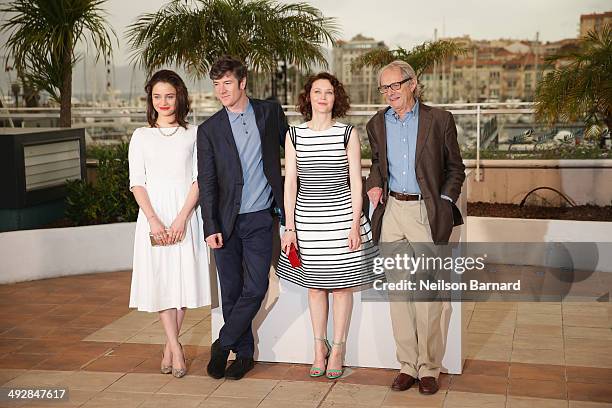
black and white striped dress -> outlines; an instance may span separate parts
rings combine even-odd
[[[289,133],[296,151],[297,173],[299,188],[297,195],[295,214],[295,224],[297,233],[298,249],[302,265],[296,269],[292,267],[286,255],[282,252],[276,273],[282,278],[306,288],[335,289],[359,286],[370,283],[376,279],[372,266],[373,260],[378,254],[377,247],[372,243],[370,225],[362,212],[361,219],[361,229],[362,247],[352,252],[348,247],[348,236],[352,222],[352,211],[351,194],[349,186],[349,168],[346,149],[352,126],[336,122],[334,126],[324,131],[313,131],[304,124],[290,128]]]

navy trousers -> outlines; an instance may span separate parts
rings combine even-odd
[[[222,348],[233,351],[241,358],[252,358],[254,353],[254,339],[252,331],[252,322],[259,309],[268,289],[269,273],[272,257],[273,233],[272,234],[273,218],[269,209],[256,212],[243,214],[239,214],[229,239],[224,238],[223,247],[213,250],[217,266],[220,286],[224,324],[220,331],[219,338]]]

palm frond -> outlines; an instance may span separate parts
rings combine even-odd
[[[538,84],[536,91],[536,119],[551,124],[557,121],[568,121],[585,120],[588,126],[597,125],[604,121],[609,127],[612,122],[612,27],[608,24],[599,31],[591,31],[575,48],[562,51],[550,57],[548,62],[555,64],[555,69],[546,75]]]
[[[401,47],[393,50],[379,49],[373,50],[357,58],[352,64],[352,70],[355,71],[366,66],[371,66],[375,68],[380,68],[395,60],[401,60],[410,64],[414,69],[417,75],[420,76],[422,72],[433,66],[437,62],[441,62],[458,55],[464,54],[467,50],[451,40],[441,40],[433,42],[426,42],[415,47],[409,51]]]
[[[167,5],[155,13],[146,13],[142,15],[132,24],[128,28],[126,36],[132,49],[131,62],[145,69],[150,73],[154,69],[175,63],[186,67],[189,72],[198,71],[204,71],[208,66],[201,66],[197,55],[206,39],[210,17],[202,14],[181,2],[175,1]]]
[[[1,8],[0,12],[11,16],[0,25],[0,31],[6,33],[9,37],[5,46],[18,71],[39,89],[47,91],[57,102],[62,98],[70,99],[72,95],[60,95],[66,73],[72,72],[72,68],[80,56],[74,52],[77,43],[84,43],[89,51],[91,48],[96,59],[103,55],[110,55],[112,52],[113,36],[116,41],[116,35],[105,19],[106,13],[102,8],[106,0],[16,0]]]
[[[149,73],[162,66],[175,65],[184,67],[197,78],[205,76],[213,62],[221,55],[228,54],[242,58],[254,72],[261,70],[271,72],[276,68],[277,60],[286,60],[301,67],[306,67],[313,63],[327,64],[321,45],[334,41],[339,32],[334,19],[324,17],[318,9],[306,3],[280,4],[271,0],[202,0],[188,4],[182,1],[175,0],[156,12],[143,14],[129,27],[126,35],[132,50],[131,63],[144,67]]]
[[[397,50],[380,49],[376,49],[364,54],[354,60],[351,65],[351,70],[356,71],[366,66],[371,66],[375,68],[380,68],[388,64],[397,58],[396,54]]]

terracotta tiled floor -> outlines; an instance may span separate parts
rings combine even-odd
[[[390,391],[388,386],[396,374],[394,370],[350,368],[340,380],[310,379],[305,365],[259,363],[243,380],[236,382],[210,379],[204,371],[210,354],[210,309],[204,308],[188,312],[181,337],[188,357],[189,373],[184,379],[158,374],[163,331],[156,315],[132,311],[127,308],[130,279],[129,271],[52,279],[0,286],[0,384],[4,387],[67,387],[71,399],[60,403],[0,402],[0,406],[91,407],[275,407],[280,406],[303,407],[512,407],[591,408],[612,407],[612,309],[609,303],[509,303],[505,302],[465,303],[468,359],[461,376],[441,375],[441,391],[433,396],[422,396],[414,389],[401,393]]]

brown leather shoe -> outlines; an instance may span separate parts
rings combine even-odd
[[[415,378],[409,375],[404,373],[400,373],[394,380],[391,389],[395,391],[403,391],[407,390],[416,382]]]
[[[435,377],[423,377],[419,379],[419,392],[422,394],[430,395],[434,394],[439,390],[439,386]]]

